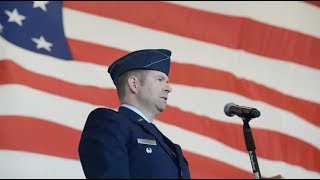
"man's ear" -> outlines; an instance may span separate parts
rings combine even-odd
[[[138,91],[138,89],[137,89],[139,85],[139,83],[138,78],[134,76],[130,76],[128,79],[127,84],[128,82],[128,86],[130,90],[130,91],[136,94]]]

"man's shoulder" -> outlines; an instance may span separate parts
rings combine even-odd
[[[96,118],[98,117],[110,119],[117,118],[121,117],[121,114],[115,110],[108,108],[102,107],[98,107],[100,108],[97,108],[91,111],[88,116],[88,119],[92,118]]]
[[[126,123],[130,121],[124,120],[129,118],[127,117],[115,110],[108,108],[103,107],[99,107],[91,111],[87,118],[87,121],[92,121],[96,122],[99,121],[99,122],[103,121],[103,123],[110,123],[114,122],[119,123]]]
[[[89,117],[90,115],[103,114],[118,114],[118,112],[112,109],[104,107],[99,107],[95,109],[94,109],[90,112]]]

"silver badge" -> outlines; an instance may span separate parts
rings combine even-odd
[[[146,152],[150,154],[151,152],[152,154],[152,149],[150,148],[146,148]]]

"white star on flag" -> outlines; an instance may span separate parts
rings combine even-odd
[[[26,18],[26,17],[18,13],[17,9],[15,9],[11,12],[7,10],[5,10],[5,15],[6,13],[9,17],[8,22],[15,22],[20,26],[24,25],[22,24],[22,20],[25,20]]]
[[[31,40],[37,44],[37,49],[39,49],[43,48],[50,52],[51,51],[52,43],[49,42],[45,40],[46,39],[42,36],[41,35],[39,39],[35,38],[31,38],[33,39]]]
[[[50,2],[48,1],[34,1],[33,4],[33,8],[38,8],[38,7],[42,9],[43,11],[47,11],[46,5]]]

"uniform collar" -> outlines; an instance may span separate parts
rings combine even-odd
[[[152,123],[152,121],[149,121],[146,117],[141,111],[134,107],[130,105],[126,104],[123,104],[120,106],[125,107],[133,111],[139,115],[145,120],[149,123]]]

